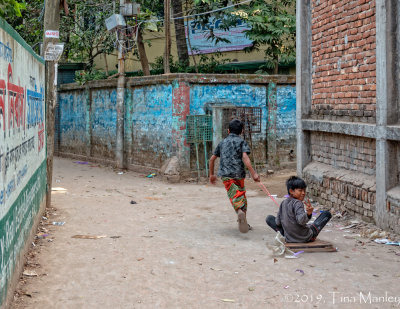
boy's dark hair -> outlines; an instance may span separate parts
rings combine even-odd
[[[305,189],[307,186],[304,180],[296,176],[292,176],[286,181],[287,191],[288,189],[288,194],[290,194],[289,190],[292,189],[292,190],[299,189]]]
[[[229,125],[229,129],[230,133],[233,133],[239,135],[242,133],[243,129],[243,122],[238,119],[233,119],[235,120],[230,121]]]

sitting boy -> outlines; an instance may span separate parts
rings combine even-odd
[[[281,204],[276,218],[271,215],[267,216],[266,223],[273,229],[280,232],[285,238],[286,242],[295,243],[302,243],[314,241],[321,230],[331,218],[331,213],[328,211],[322,211],[319,217],[310,225],[305,224],[312,218],[313,207],[312,207],[310,202],[305,202],[306,210],[304,210],[303,202],[305,195],[306,184],[303,179],[293,176],[286,181],[286,185],[288,190],[289,198],[285,199]]]

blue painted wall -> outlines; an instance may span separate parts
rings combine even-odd
[[[190,99],[191,99],[190,106],[190,114],[205,114],[205,106],[211,104],[222,105],[227,104],[245,107],[261,107],[263,116],[261,133],[255,135],[255,137],[264,138],[266,134],[267,114],[267,108],[266,104],[267,98],[267,93],[265,85],[257,86],[259,85],[239,84],[220,84],[218,85],[192,85]]]
[[[128,164],[160,168],[166,159],[174,155],[179,151],[184,156],[188,156],[189,145],[176,139],[184,137],[185,123],[185,116],[190,109],[190,114],[205,114],[207,110],[211,110],[213,105],[229,105],[247,107],[260,107],[262,111],[262,133],[253,134],[253,149],[259,162],[265,162],[267,142],[267,124],[268,118],[267,85],[244,84],[194,84],[176,81],[165,83],[137,86],[126,89],[124,140],[124,146],[125,156]],[[61,150],[94,157],[114,160],[115,156],[116,124],[117,119],[116,102],[116,88],[97,88],[86,90],[80,89],[61,92],[59,98],[60,106]],[[276,135],[278,147],[288,147],[295,148],[296,129],[295,110],[295,85],[277,85]],[[87,101],[91,96],[91,102]]]
[[[116,138],[116,125],[117,119],[116,102],[117,94],[116,89],[96,89],[92,91],[92,97],[91,134],[92,156],[113,159],[114,159],[114,153]]]
[[[286,85],[282,86],[277,86],[277,111],[276,122],[277,138],[282,141],[287,140],[291,140],[296,138],[296,87],[291,85]]]
[[[60,150],[62,151],[80,154],[84,154],[87,141],[86,138],[87,108],[87,96],[84,91],[70,91],[72,92],[61,93],[59,97],[59,121],[56,125],[57,130],[60,130],[59,134],[60,142]]]
[[[130,154],[130,163],[147,166],[161,166],[164,160],[171,156],[173,143],[171,139],[172,129],[172,85],[160,84],[162,85],[153,85],[137,87],[132,89],[127,102],[127,112],[126,119],[128,122],[126,125],[131,135],[132,142],[129,150]]]

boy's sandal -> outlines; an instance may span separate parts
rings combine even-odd
[[[240,232],[243,233],[247,233],[249,230],[249,226],[246,219],[246,213],[240,210],[238,212],[238,227]]]

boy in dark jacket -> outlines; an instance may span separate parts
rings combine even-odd
[[[248,145],[240,136],[243,130],[243,124],[239,119],[234,119],[229,124],[228,136],[224,140],[219,143],[210,159],[209,167],[210,173],[209,179],[212,184],[215,184],[217,178],[214,174],[214,163],[217,157],[220,157],[220,164],[218,174],[221,177],[227,191],[228,196],[232,205],[238,216],[239,231],[243,233],[247,233],[250,227],[247,223],[246,217],[247,205],[246,192],[244,184],[244,180],[246,175],[245,166],[247,167],[254,181],[259,182],[260,178],[253,168],[249,157],[250,149]]]
[[[311,225],[307,225],[307,223],[312,217],[313,208],[309,200],[305,202],[306,208],[305,211],[303,203],[305,196],[306,185],[303,179],[293,176],[286,181],[289,197],[281,203],[276,219],[274,216],[269,215],[266,219],[267,224],[273,229],[280,232],[285,238],[286,242],[297,243],[302,243],[314,241],[321,230],[331,218],[331,213],[328,211],[323,211],[320,215]]]

